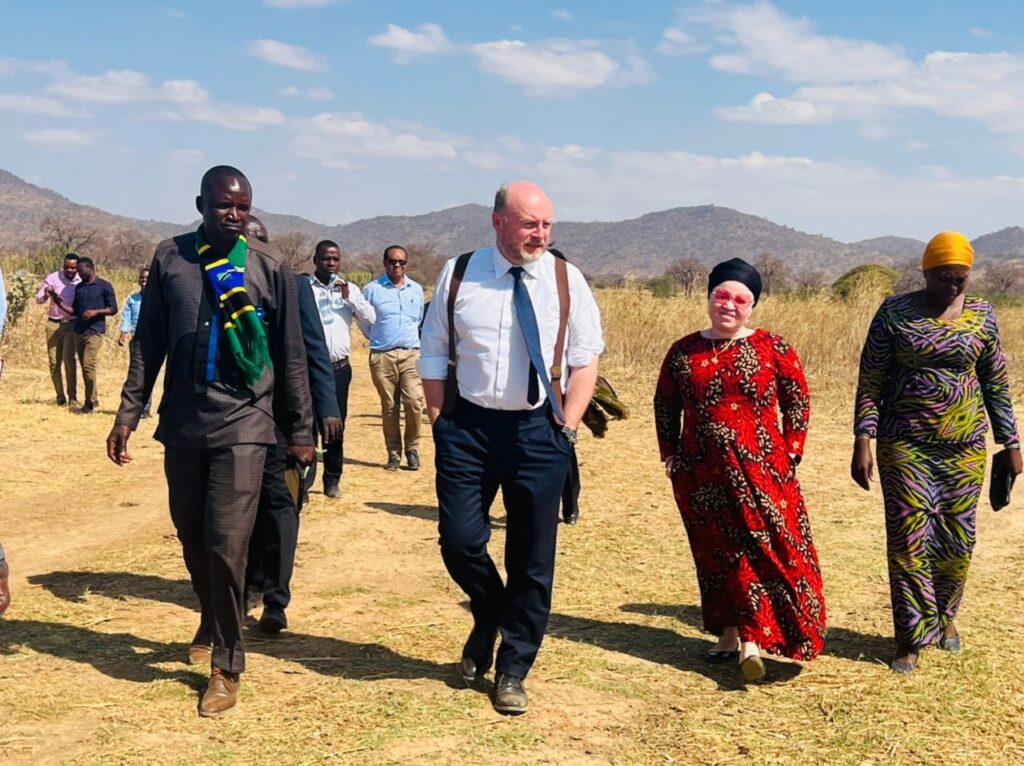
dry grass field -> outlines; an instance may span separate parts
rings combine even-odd
[[[635,289],[600,293],[609,345],[604,368],[634,412],[631,420],[613,424],[603,441],[584,434],[579,449],[584,487],[580,525],[561,529],[551,628],[529,682],[531,711],[516,720],[497,715],[482,691],[462,688],[454,665],[471,620],[443,567],[437,544],[432,470],[385,474],[377,404],[361,350],[356,353],[342,502],[329,503],[317,491],[303,515],[290,630],[274,640],[250,634],[250,664],[237,713],[221,722],[199,719],[195,709],[206,675],[182,662],[198,616],[166,508],[160,445],[151,439],[154,421],[146,421],[132,440],[136,463],[118,470],[103,455],[126,359],[111,338],[101,363],[101,414],[81,417],[53,405],[42,340],[44,323],[34,305],[5,339],[6,370],[0,384],[0,535],[12,564],[14,603],[0,627],[0,763],[53,764],[1003,764],[1024,763],[1024,618],[1024,518],[1020,498],[997,515],[983,502],[979,512],[979,543],[959,624],[966,648],[959,656],[927,651],[918,674],[897,677],[887,670],[891,636],[880,492],[862,493],[848,478],[851,400],[859,346],[877,299],[764,301],[755,322],[783,333],[803,356],[814,394],[811,436],[800,472],[825,577],[830,629],[824,655],[811,664],[769,660],[767,683],[745,687],[735,668],[706,666],[692,561],[667,482],[658,463],[650,406],[654,377],[670,341],[704,324],[700,298],[659,301]],[[1018,392],[1024,383],[1024,309],[999,314]],[[502,549],[504,514],[499,502],[493,512],[495,557]],[[429,437],[423,449],[426,467],[434,459]]]

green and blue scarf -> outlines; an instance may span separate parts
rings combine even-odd
[[[245,288],[245,270],[247,247],[245,235],[240,235],[226,258],[218,259],[202,265],[216,297],[222,316],[224,333],[233,358],[247,385],[252,386],[262,377],[264,370],[272,368],[267,336],[257,309],[252,303]],[[201,260],[210,253],[211,246],[206,239],[202,224],[196,232],[197,253]]]

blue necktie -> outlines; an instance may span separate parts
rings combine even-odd
[[[517,319],[524,338],[531,365],[528,392],[528,400],[532,405],[540,398],[536,388],[536,380],[538,376],[543,385],[555,416],[560,423],[565,421],[560,404],[556,401],[551,384],[546,373],[540,342],[539,330],[535,313],[527,288],[523,281],[524,268],[518,266],[508,269],[514,278],[513,298]],[[531,389],[534,395],[530,398]]]

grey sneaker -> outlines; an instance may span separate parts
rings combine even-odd
[[[413,471],[419,470],[420,466],[420,459],[417,450],[410,450],[406,452],[406,458],[408,470]]]
[[[400,467],[400,456],[397,454],[389,455],[385,470],[390,471],[398,471]]]
[[[523,684],[523,679],[509,674],[498,672],[495,684],[495,695],[493,703],[494,709],[499,713],[515,715],[525,713],[528,705],[528,697]]]

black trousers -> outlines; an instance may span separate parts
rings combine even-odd
[[[469,597],[471,611],[477,625],[498,628],[502,637],[496,660],[496,670],[525,678],[541,645],[550,613],[559,509],[571,447],[551,418],[547,406],[533,411],[491,411],[460,399],[452,416],[440,416],[434,424],[436,487],[439,504],[439,528],[442,557],[451,576]],[[507,583],[503,581],[487,549],[491,531],[488,512],[500,486],[507,514],[505,557]]]
[[[264,606],[286,609],[290,601],[290,582],[294,568],[299,526],[299,513],[284,478],[287,458],[287,446],[276,445],[268,447],[255,523],[249,545],[246,572],[246,590],[252,593],[262,593]]]
[[[267,445],[242,444],[220,448],[204,449],[165,447],[165,473],[168,480],[170,513],[183,549],[184,560],[200,603],[201,616],[197,642],[214,644],[212,665],[232,673],[244,672],[245,660],[242,632],[244,582],[248,545],[256,514]]]
[[[339,440],[326,446],[324,454],[324,480],[332,479],[339,480],[343,472],[344,446],[344,432]],[[350,363],[342,366],[334,366],[334,372],[337,400],[343,424],[347,417],[349,390],[352,379],[352,369]]]

